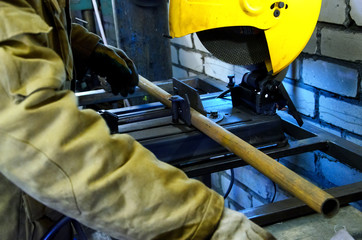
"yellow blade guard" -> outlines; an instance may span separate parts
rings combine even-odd
[[[170,33],[171,37],[181,37],[191,33],[216,28],[238,26],[249,26],[264,30],[269,52],[270,58],[265,62],[268,70],[272,70],[274,75],[278,73],[288,66],[300,53],[308,42],[313,32],[318,19],[322,0],[288,0],[277,2],[274,0],[171,0],[169,14]]]

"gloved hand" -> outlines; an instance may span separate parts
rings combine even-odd
[[[210,240],[277,240],[274,236],[257,225],[248,219],[241,213],[231,210],[225,207],[222,216],[218,226],[216,230]]]
[[[122,50],[115,48],[106,46],[98,42],[90,57],[89,65],[90,69],[102,77],[105,77],[108,83],[111,85],[112,93],[116,95],[120,93],[122,96],[126,97],[128,93],[132,94],[135,90],[135,88],[138,84],[138,74],[135,66],[133,62]]]

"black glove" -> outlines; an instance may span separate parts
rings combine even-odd
[[[90,57],[89,65],[90,69],[102,77],[105,77],[108,83],[111,85],[112,93],[116,95],[120,93],[122,96],[126,97],[128,93],[132,94],[135,90],[135,88],[138,84],[138,74],[135,66],[132,60],[121,50],[116,48],[108,47],[98,42]]]

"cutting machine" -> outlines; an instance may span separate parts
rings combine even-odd
[[[288,105],[299,125],[302,123],[281,82],[285,75],[287,67],[299,54],[307,43],[313,31],[319,15],[321,0],[290,0],[279,2],[263,0],[170,0],[170,37],[179,37],[196,32],[204,46],[216,57],[228,63],[245,66],[251,70],[240,79],[229,76],[228,86],[208,77],[200,76],[179,81],[175,79],[158,83],[159,86],[176,96],[171,99],[173,107],[171,110],[156,102],[131,107],[119,109],[106,110],[101,112],[113,132],[128,133],[137,139],[160,159],[183,169],[188,175],[193,177],[244,165],[240,158],[227,150],[190,125],[189,107],[195,109],[234,134],[262,150],[274,158],[288,156],[308,151],[320,150],[335,157],[344,156],[344,160],[356,168],[361,169],[361,154],[355,146],[350,146],[344,142],[336,139],[333,143],[326,140],[332,136],[321,132],[321,138],[315,138],[316,134],[300,128],[287,121],[283,120],[275,114],[276,110]],[[104,96],[88,94],[78,94],[80,105],[118,99],[110,94]],[[137,90],[133,98],[144,99],[145,93]],[[274,216],[273,221],[281,220]],[[345,192],[343,197],[349,194]]]

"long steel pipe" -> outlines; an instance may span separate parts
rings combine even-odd
[[[327,217],[332,217],[339,211],[339,202],[331,195],[316,186],[273,159],[252,146],[246,142],[209,119],[195,110],[191,108],[191,122],[193,126],[217,142],[265,175],[284,189],[307,204],[311,208]],[[171,102],[169,99],[172,95],[168,93],[140,75],[139,80],[139,87],[168,107],[171,107]]]

